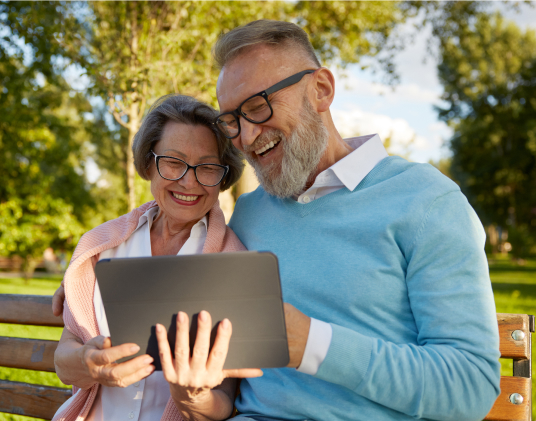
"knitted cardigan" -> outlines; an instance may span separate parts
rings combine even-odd
[[[66,297],[63,316],[66,328],[81,339],[85,343],[99,334],[93,300],[96,279],[94,271],[94,267],[98,260],[101,252],[116,247],[128,239],[137,227],[140,218],[148,209],[157,205],[156,201],[151,201],[125,215],[105,223],[88,232],[80,239],[64,277],[64,285]],[[219,206],[219,201],[209,210],[207,235],[203,249],[203,253],[211,253],[241,251],[246,249],[231,229],[226,226],[223,214]],[[73,391],[76,395],[69,405],[62,411],[54,416],[53,421],[81,421],[86,418],[94,402],[100,385],[96,383],[89,389],[83,391],[73,386]],[[181,415],[170,397],[160,421],[182,421]]]

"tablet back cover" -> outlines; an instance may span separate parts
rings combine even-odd
[[[224,368],[261,368],[284,367],[289,361],[287,340],[277,259],[271,252],[235,252],[181,256],[161,256],[137,258],[106,259],[98,262],[95,269],[110,331],[112,344],[135,343],[140,346],[140,352],[130,358],[147,353],[154,358],[157,371],[161,368],[155,332],[155,323],[160,323],[167,327],[172,354],[174,349],[176,332],[176,316],[179,310],[187,313],[191,323],[190,340],[191,349],[195,339],[197,315],[203,309],[211,314],[213,325],[212,338],[214,342],[217,324],[226,317],[232,322],[233,331]]]

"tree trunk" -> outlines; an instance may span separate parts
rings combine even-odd
[[[138,112],[137,102],[131,102],[129,113],[128,119],[129,118],[127,155],[127,164],[126,168],[127,176],[128,198],[128,202],[129,212],[136,208],[135,179],[135,168],[132,148],[134,137],[138,130],[139,129]]]
[[[30,256],[28,256],[24,259],[23,263],[22,268],[24,275],[25,280],[25,284],[27,285],[29,284],[29,280],[33,277],[34,272],[37,265],[37,260]]]
[[[139,98],[137,92],[138,84],[135,77],[131,86],[132,92],[130,96],[130,104],[128,112],[128,133],[127,162],[126,168],[127,172],[128,202],[129,212],[136,208],[135,179],[135,171],[132,148],[134,137],[137,132],[139,127],[138,104]],[[131,49],[130,68],[133,76],[136,73],[138,62],[138,15],[137,4],[130,3],[131,13]]]

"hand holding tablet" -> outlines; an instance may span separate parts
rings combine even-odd
[[[277,258],[272,253],[247,252],[214,254],[102,260],[96,266],[95,271],[99,285],[110,330],[112,344],[134,343],[140,345],[140,352],[135,355],[148,354],[154,358],[156,370],[162,369],[158,350],[164,351],[164,331],[156,331],[156,324],[167,327],[168,351],[167,356],[178,350],[182,357],[175,362],[175,375],[184,375],[190,370],[195,370],[198,376],[204,364],[212,376],[232,377],[250,377],[260,375],[260,370],[249,371],[240,369],[282,367],[289,363],[289,357]],[[195,343],[192,357],[185,350]],[[168,373],[172,377],[169,363],[173,364],[172,359],[167,361]],[[177,315],[180,311],[184,314],[177,325]],[[225,319],[231,320],[231,326],[227,329]],[[176,349],[176,335],[181,336]],[[183,354],[188,354],[189,367]]]

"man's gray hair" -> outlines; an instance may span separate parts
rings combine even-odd
[[[148,113],[134,139],[132,148],[136,170],[142,179],[149,180],[148,168],[155,159],[151,152],[155,146],[161,139],[166,123],[171,122],[207,127],[214,135],[216,140],[221,164],[229,166],[229,172],[219,186],[222,192],[238,181],[244,169],[244,164],[241,153],[233,146],[231,141],[225,138],[213,124],[217,114],[215,110],[208,105],[189,96],[172,94],[161,97],[157,100]]]
[[[293,46],[297,47],[303,51],[305,57],[312,61],[317,67],[321,66],[306,32],[296,24],[288,22],[269,20],[257,20],[240,27],[238,27],[223,35],[218,39],[214,47],[213,52],[217,65],[222,68],[247,48],[259,44],[266,44],[281,48],[287,48]]]

